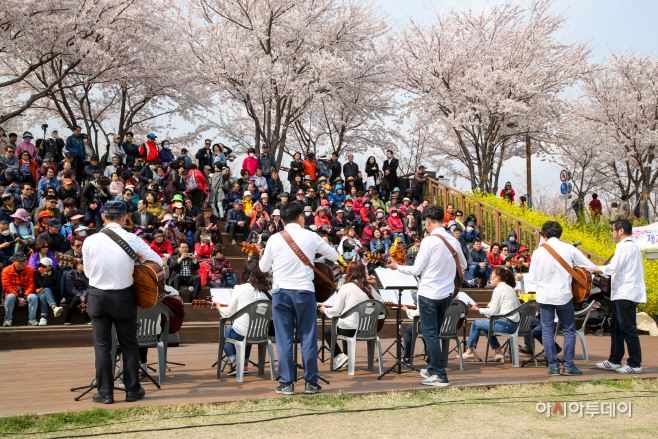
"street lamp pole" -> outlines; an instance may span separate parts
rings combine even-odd
[[[527,133],[525,138],[526,146],[526,163],[527,185],[527,207],[531,209],[533,206],[532,198],[531,181],[531,146],[530,137]]]

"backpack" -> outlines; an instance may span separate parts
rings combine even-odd
[[[190,172],[190,173],[186,179],[185,184],[185,191],[189,193],[190,192],[195,190],[198,189],[198,182],[197,182],[193,172]]]

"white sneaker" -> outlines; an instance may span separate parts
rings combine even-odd
[[[622,366],[621,364],[617,364],[611,363],[607,360],[601,363],[597,363],[597,368],[608,370],[615,370],[621,368]]]
[[[444,387],[449,386],[449,382],[447,378],[442,378],[437,375],[433,375],[426,379],[421,381],[421,384],[431,386]]]
[[[71,325],[71,322],[65,322],[64,325],[68,325],[67,326]]]
[[[628,365],[624,365],[626,366],[621,366],[615,370],[617,373],[628,374],[641,374],[642,370],[642,367],[640,367],[634,368]]]
[[[421,377],[425,379],[429,379],[430,377],[429,373],[428,373],[427,369],[421,369],[420,373]]]
[[[3,325],[5,327],[10,327],[12,323],[12,320],[6,319],[5,318]]]
[[[28,321],[28,326],[38,326],[38,321],[36,319],[32,319]]]
[[[39,326],[47,326],[48,323],[46,318],[42,317],[39,321]]]
[[[62,314],[63,310],[63,307],[59,306],[55,306],[53,309],[53,311],[54,317],[58,317]]]
[[[333,370],[337,370],[345,366],[348,362],[348,357],[346,354],[342,353],[335,357],[335,362]]]

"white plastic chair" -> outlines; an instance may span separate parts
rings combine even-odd
[[[488,353],[490,345],[490,336],[504,337],[508,339],[505,344],[509,345],[510,356],[514,367],[519,367],[519,347],[518,342],[521,337],[527,336],[531,336],[532,328],[532,322],[539,308],[537,302],[533,301],[528,301],[509,313],[502,315],[492,315],[489,320],[489,327],[487,341],[487,345],[485,357],[485,365],[488,361]],[[493,328],[496,319],[509,317],[517,313],[519,314],[520,318],[516,331],[510,334],[509,333],[495,332]],[[533,347],[533,357],[534,355],[534,345]]]
[[[334,348],[338,339],[347,342],[348,370],[348,375],[354,375],[356,351],[356,341],[367,341],[368,371],[373,369],[375,345],[377,347],[379,370],[381,375],[383,372],[383,363],[381,343],[377,333],[377,329],[379,317],[382,314],[386,315],[389,311],[384,304],[376,300],[367,300],[345,311],[341,315],[332,318],[331,352],[330,359],[330,370],[334,369]],[[344,319],[353,315],[357,314],[357,329],[354,335],[350,337],[338,334],[337,333],[339,319]]]
[[[236,382],[243,382],[246,351],[247,344],[254,344],[258,345],[258,375],[263,375],[265,367],[265,350],[268,349],[271,380],[275,380],[273,346],[272,341],[268,334],[269,329],[272,318],[272,303],[268,300],[260,300],[252,303],[235,312],[231,317],[221,318],[219,328],[219,347],[217,367],[217,379],[221,375],[222,362],[225,356],[223,348],[225,343],[231,343],[235,345],[236,349]],[[248,315],[249,319],[248,326],[248,332],[244,339],[240,341],[226,337],[225,334],[226,323],[229,319],[234,320],[244,315]]]

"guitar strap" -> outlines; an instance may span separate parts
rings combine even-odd
[[[163,292],[167,290],[160,284],[158,280],[153,274],[149,268],[148,270],[141,261],[139,257],[129,244],[124,240],[120,236],[110,229],[105,228],[100,232],[107,236],[113,241],[136,263],[143,267],[153,281]]]
[[[316,268],[304,253],[295,242],[287,231],[283,229],[280,233],[295,255],[307,266],[311,268],[323,279],[333,288],[337,288],[334,282],[333,282],[320,271]]]
[[[587,281],[575,270],[553,249],[546,243],[542,245],[555,259],[583,288],[587,288]]]
[[[453,257],[455,261],[456,265],[455,288],[454,295],[458,295],[457,294],[461,288],[463,280],[460,268],[460,264],[456,250],[452,247],[444,237],[440,235],[434,235],[432,234],[428,236],[433,236],[439,238],[445,245]]]

